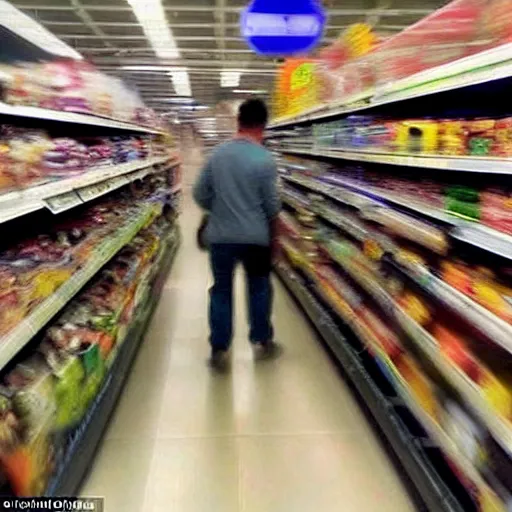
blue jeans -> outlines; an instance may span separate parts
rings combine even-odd
[[[210,329],[210,343],[213,350],[228,350],[230,346],[232,337],[233,285],[234,271],[238,262],[242,263],[245,269],[247,279],[248,305],[250,324],[250,331],[249,338],[252,343],[263,343],[273,339],[273,329],[271,324],[272,290],[270,279],[271,265],[271,247],[243,244],[213,244],[210,248],[210,259],[214,282],[210,292],[210,309],[209,313]]]

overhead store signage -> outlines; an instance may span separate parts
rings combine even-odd
[[[241,14],[241,32],[251,48],[259,54],[277,56],[286,56],[304,53],[314,48],[322,36],[326,18],[325,12],[316,0],[282,0],[277,2],[273,0],[253,0],[247,9]]]

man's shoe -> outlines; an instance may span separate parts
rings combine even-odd
[[[229,366],[229,361],[228,352],[223,350],[212,350],[212,352],[209,361],[209,366],[214,369],[220,372],[223,372],[227,370]]]
[[[267,342],[256,344],[255,347],[256,351],[255,352],[256,359],[260,361],[267,360],[276,359],[282,355],[283,351],[283,346],[272,340]]]

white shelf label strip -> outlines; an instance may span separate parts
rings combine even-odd
[[[139,160],[117,165],[113,165],[91,169],[83,175],[44,184],[20,191],[0,195],[0,223],[8,221],[28,213],[47,207],[55,214],[73,207],[60,209],[61,201],[71,201],[72,192],[93,185],[103,183],[114,178],[121,177],[131,172],[139,170],[147,176],[150,167],[170,161],[170,157],[154,157],[149,159]],[[112,191],[120,186],[121,181],[112,181],[110,185]],[[63,197],[55,202],[57,195]],[[127,179],[123,184],[129,183]],[[178,163],[175,159],[172,163]],[[115,182],[119,185],[114,186]]]

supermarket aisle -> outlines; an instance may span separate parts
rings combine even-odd
[[[414,510],[394,470],[348,390],[325,353],[315,340],[315,334],[284,289],[276,282],[275,321],[277,336],[287,350],[279,361],[255,364],[247,340],[243,284],[240,278],[237,287],[238,309],[231,375],[213,375],[205,365],[208,356],[206,310],[209,274],[205,255],[196,249],[194,235],[200,214],[190,199],[190,184],[193,180],[193,171],[199,164],[199,155],[189,161],[185,174],[186,190],[181,224],[184,236],[183,244],[153,321],[83,493],[89,496],[106,496],[106,512],[353,512],[406,512]]]

